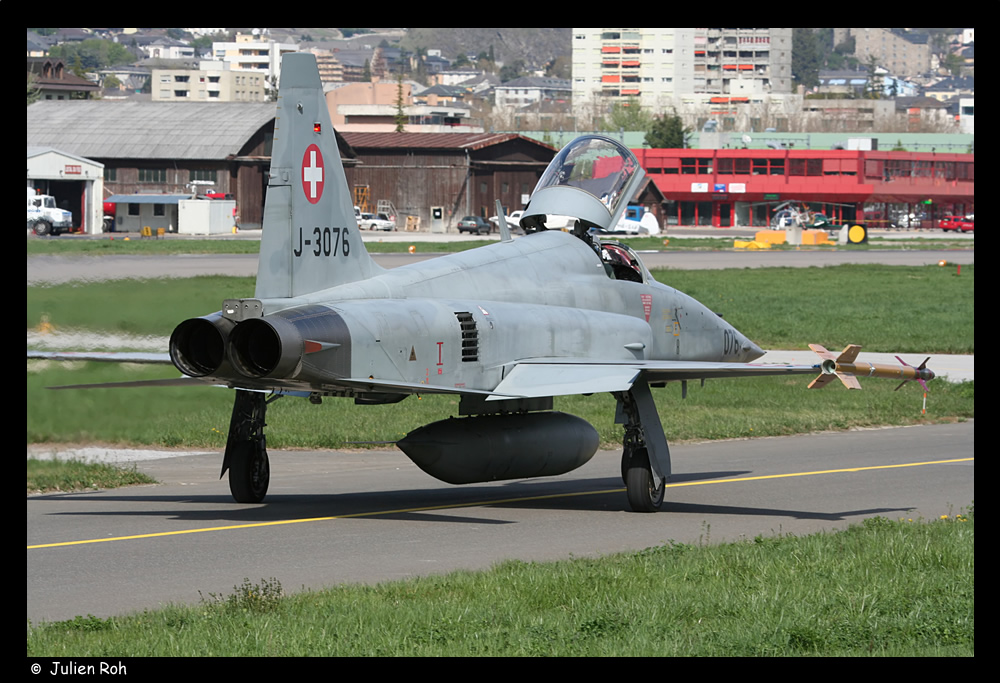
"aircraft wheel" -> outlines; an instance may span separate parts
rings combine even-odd
[[[263,501],[269,485],[269,462],[263,437],[258,440],[249,440],[243,443],[236,452],[230,467],[229,480],[231,493],[235,501],[241,503],[259,503]]]
[[[649,463],[648,452],[644,447],[636,450],[628,461],[625,477],[627,496],[631,509],[636,512],[655,512],[661,507],[665,492],[665,481],[661,481],[658,487]]]
[[[623,450],[621,462],[621,474],[623,483],[627,486],[628,482],[628,470],[635,449],[626,446]]]

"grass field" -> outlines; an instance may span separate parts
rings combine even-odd
[[[108,235],[98,239],[71,237],[47,238],[28,238],[27,243],[27,256],[43,254],[69,256],[75,255],[156,254],[258,254],[260,240],[225,236],[212,239],[143,239],[132,235],[126,240],[124,234],[115,236]],[[407,241],[381,240],[378,233],[363,233],[368,239],[364,242],[369,253],[404,253],[412,245],[418,253],[448,253],[467,250],[492,243],[488,240],[468,238],[445,242],[421,241],[421,235],[414,235]],[[681,250],[733,250],[735,237],[716,236],[704,238],[675,237],[668,234],[655,237],[631,237],[609,236],[610,239],[624,239],[636,250],[676,251]],[[928,239],[886,240],[873,235],[867,244],[850,246],[850,250],[931,248],[936,249],[967,249],[973,244],[970,240],[941,238]],[[791,245],[774,245],[772,249],[800,249]],[[820,250],[830,250],[844,247],[833,245],[814,247]]]
[[[674,543],[609,557],[546,563],[505,562],[488,571],[462,572],[370,586],[347,586],[286,596],[278,578],[246,580],[228,595],[203,595],[202,603],[103,619],[83,615],[62,623],[27,624],[28,657],[276,656],[974,656],[974,513],[971,508],[935,521],[873,518],[844,531],[803,536],[759,537],[739,543],[686,545]]]
[[[28,458],[27,463],[27,494],[31,494],[41,492],[91,490],[114,488],[139,484],[155,483],[154,479],[138,471],[135,465],[123,467],[99,463],[90,464],[72,461],[68,462]]]

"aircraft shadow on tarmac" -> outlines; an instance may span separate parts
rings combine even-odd
[[[119,503],[143,504],[143,510],[64,511],[52,513],[57,516],[130,517],[170,518],[190,522],[246,524],[329,517],[500,525],[517,522],[461,513],[462,508],[504,508],[618,513],[628,511],[627,503],[620,496],[623,485],[618,477],[569,480],[551,479],[517,480],[465,487],[416,489],[359,493],[291,494],[271,493],[266,504],[236,509],[227,494],[192,495],[114,494],[89,497],[85,494],[55,494],[32,497],[35,504],[47,500],[62,501],[71,496],[100,505]],[[861,516],[907,512],[908,508],[877,508],[831,512],[680,502],[669,498],[669,487],[673,484],[746,476],[750,471],[679,473],[668,480],[668,495],[663,505],[666,511],[687,515],[728,515],[789,518],[799,520],[840,521]],[[148,510],[150,504],[160,505],[160,509]]]

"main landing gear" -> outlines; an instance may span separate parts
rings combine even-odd
[[[632,510],[638,512],[656,512],[661,506],[664,499],[666,478],[670,475],[669,449],[647,384],[640,380],[627,392],[614,392],[618,402],[616,422],[625,425],[621,470],[629,504]]]
[[[266,439],[264,433],[266,406],[268,402],[263,393],[237,389],[220,478],[229,470],[230,490],[235,501],[241,503],[259,503],[263,501],[269,485],[269,464],[266,448]]]

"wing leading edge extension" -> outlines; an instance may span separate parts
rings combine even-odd
[[[535,397],[622,391],[628,391],[642,373],[647,382],[682,381],[715,378],[729,378],[797,374],[814,374],[823,370],[819,365],[787,365],[740,363],[685,361],[598,362],[584,359],[557,359],[541,358],[520,361],[505,376],[488,400],[498,400],[505,397]]]

